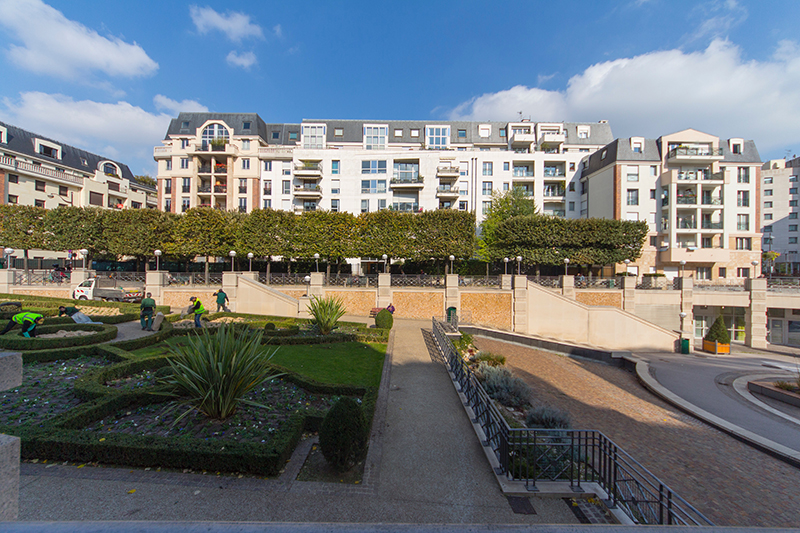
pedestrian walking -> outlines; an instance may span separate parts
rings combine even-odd
[[[221,289],[214,293],[216,297],[216,303],[217,305],[216,312],[219,313],[221,308],[225,312],[230,312],[230,310],[226,304],[230,302],[228,297],[226,293]]]
[[[202,314],[205,310],[200,300],[193,296],[190,298],[190,302],[193,302],[190,308],[190,312],[194,313],[194,322],[196,328],[203,328],[200,320]]]
[[[14,315],[13,316],[0,335],[4,335],[17,325],[20,325],[22,330],[22,335],[25,337],[35,337],[36,335],[35,330],[36,326],[42,324],[44,320],[43,315],[31,312],[22,312]]]
[[[154,314],[156,306],[156,304],[149,291],[140,303],[140,323],[142,330],[153,331],[152,327]]]
[[[85,314],[76,307],[72,306],[60,306],[58,316],[68,316],[73,319],[74,323],[85,324],[102,324],[102,322],[97,322],[93,321],[90,317]]]

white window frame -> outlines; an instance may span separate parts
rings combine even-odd
[[[448,125],[425,125],[425,145],[427,149],[446,150],[450,148],[450,141],[451,127]]]
[[[325,147],[326,124],[304,124],[302,125],[301,138],[301,143],[304,149],[324,149]]]
[[[389,128],[388,124],[364,124],[362,129],[363,141],[363,146],[365,150],[385,150],[388,143],[388,136]]]

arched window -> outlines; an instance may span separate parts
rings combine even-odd
[[[227,128],[221,124],[210,124],[202,131],[202,142],[203,146],[206,146],[214,141],[228,143],[229,135]]]
[[[117,167],[113,164],[109,163],[105,163],[103,166],[103,172],[107,175],[117,176],[119,175]]]

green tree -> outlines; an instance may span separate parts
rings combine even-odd
[[[473,256],[475,249],[475,215],[470,212],[460,211],[449,209],[441,209],[421,213],[413,217],[415,227],[411,259],[423,260],[431,257],[445,259],[452,255],[460,259],[467,259]]]
[[[401,258],[414,256],[414,249],[415,215],[410,213],[403,213],[387,210],[381,210],[376,212],[362,213],[357,218],[357,229],[358,239],[355,256],[379,258],[384,254],[390,257]]]
[[[108,211],[105,217],[105,231],[106,251],[119,257],[124,256],[131,256],[137,258],[137,270],[139,270],[139,262],[152,257],[154,250],[165,248],[171,240],[173,229],[177,221],[177,215],[152,209],[127,209],[116,211]]]
[[[331,263],[335,262],[340,270],[341,262],[347,257],[353,257],[356,252],[355,240],[357,233],[356,229],[355,218],[352,214],[344,212],[311,211],[304,213],[296,219],[295,243],[296,247],[294,252],[297,257],[311,258],[315,253],[319,253],[321,258],[327,259],[327,274],[330,275]]]
[[[505,221],[515,217],[522,217],[536,216],[538,212],[532,198],[525,195],[524,189],[517,187],[513,187],[506,192],[493,191],[491,204],[480,227],[480,236],[478,240],[479,257],[483,260],[489,262],[501,259],[508,255],[498,255],[500,247],[496,233],[497,227]]]
[[[153,187],[156,187],[157,184],[155,179],[148,175],[135,175],[134,178],[135,181],[141,184]]]
[[[296,217],[293,213],[285,211],[268,209],[262,210],[256,209],[243,218],[236,239],[236,251],[241,250],[243,254],[252,253],[256,256],[267,258],[267,272],[269,275],[271,256],[290,256],[292,252],[295,230]]]
[[[172,242],[165,244],[165,252],[169,255],[186,256],[184,257],[206,256],[205,271],[208,276],[208,265],[211,257],[227,257],[229,251],[235,249],[240,226],[243,221],[244,216],[237,212],[226,211],[205,207],[191,208],[179,217],[174,225],[173,238]]]
[[[24,268],[28,271],[28,252],[32,249],[40,249],[44,247],[44,221],[45,209],[31,206],[11,205],[0,205],[0,243],[4,246],[24,250]]]
[[[46,228],[45,241],[48,249],[61,251],[87,249],[92,256],[107,249],[105,237],[106,217],[110,212],[100,208],[86,208],[67,206],[61,206],[46,212],[44,223]]]

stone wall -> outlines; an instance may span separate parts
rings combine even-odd
[[[165,289],[163,293],[163,305],[169,305],[173,312],[177,312],[187,307],[191,304],[190,297],[195,296],[200,300],[205,308],[211,312],[216,311],[216,298],[212,295],[219,288],[207,288],[203,287],[194,289],[190,288],[182,289]]]
[[[11,293],[15,294],[37,296],[56,298],[68,299],[72,296],[70,287],[61,289],[53,288],[43,288],[39,289],[27,288],[24,289],[15,287],[11,289]]]
[[[616,307],[622,309],[623,307],[623,299],[621,291],[611,290],[585,291],[576,291],[576,301],[589,306],[605,306]]]
[[[356,289],[334,290],[327,289],[325,295],[340,298],[346,306],[348,315],[365,316],[369,316],[370,310],[376,306],[376,300],[377,296],[375,290],[360,290]]]
[[[444,317],[444,291],[432,291],[424,289],[416,290],[409,289],[401,291],[396,290],[392,292],[392,302],[396,309],[394,316],[398,318],[429,319],[433,316]]]
[[[497,291],[490,292],[461,292],[461,316],[467,317],[471,315],[471,323],[508,331],[512,331],[512,293],[508,291],[501,292]]]

